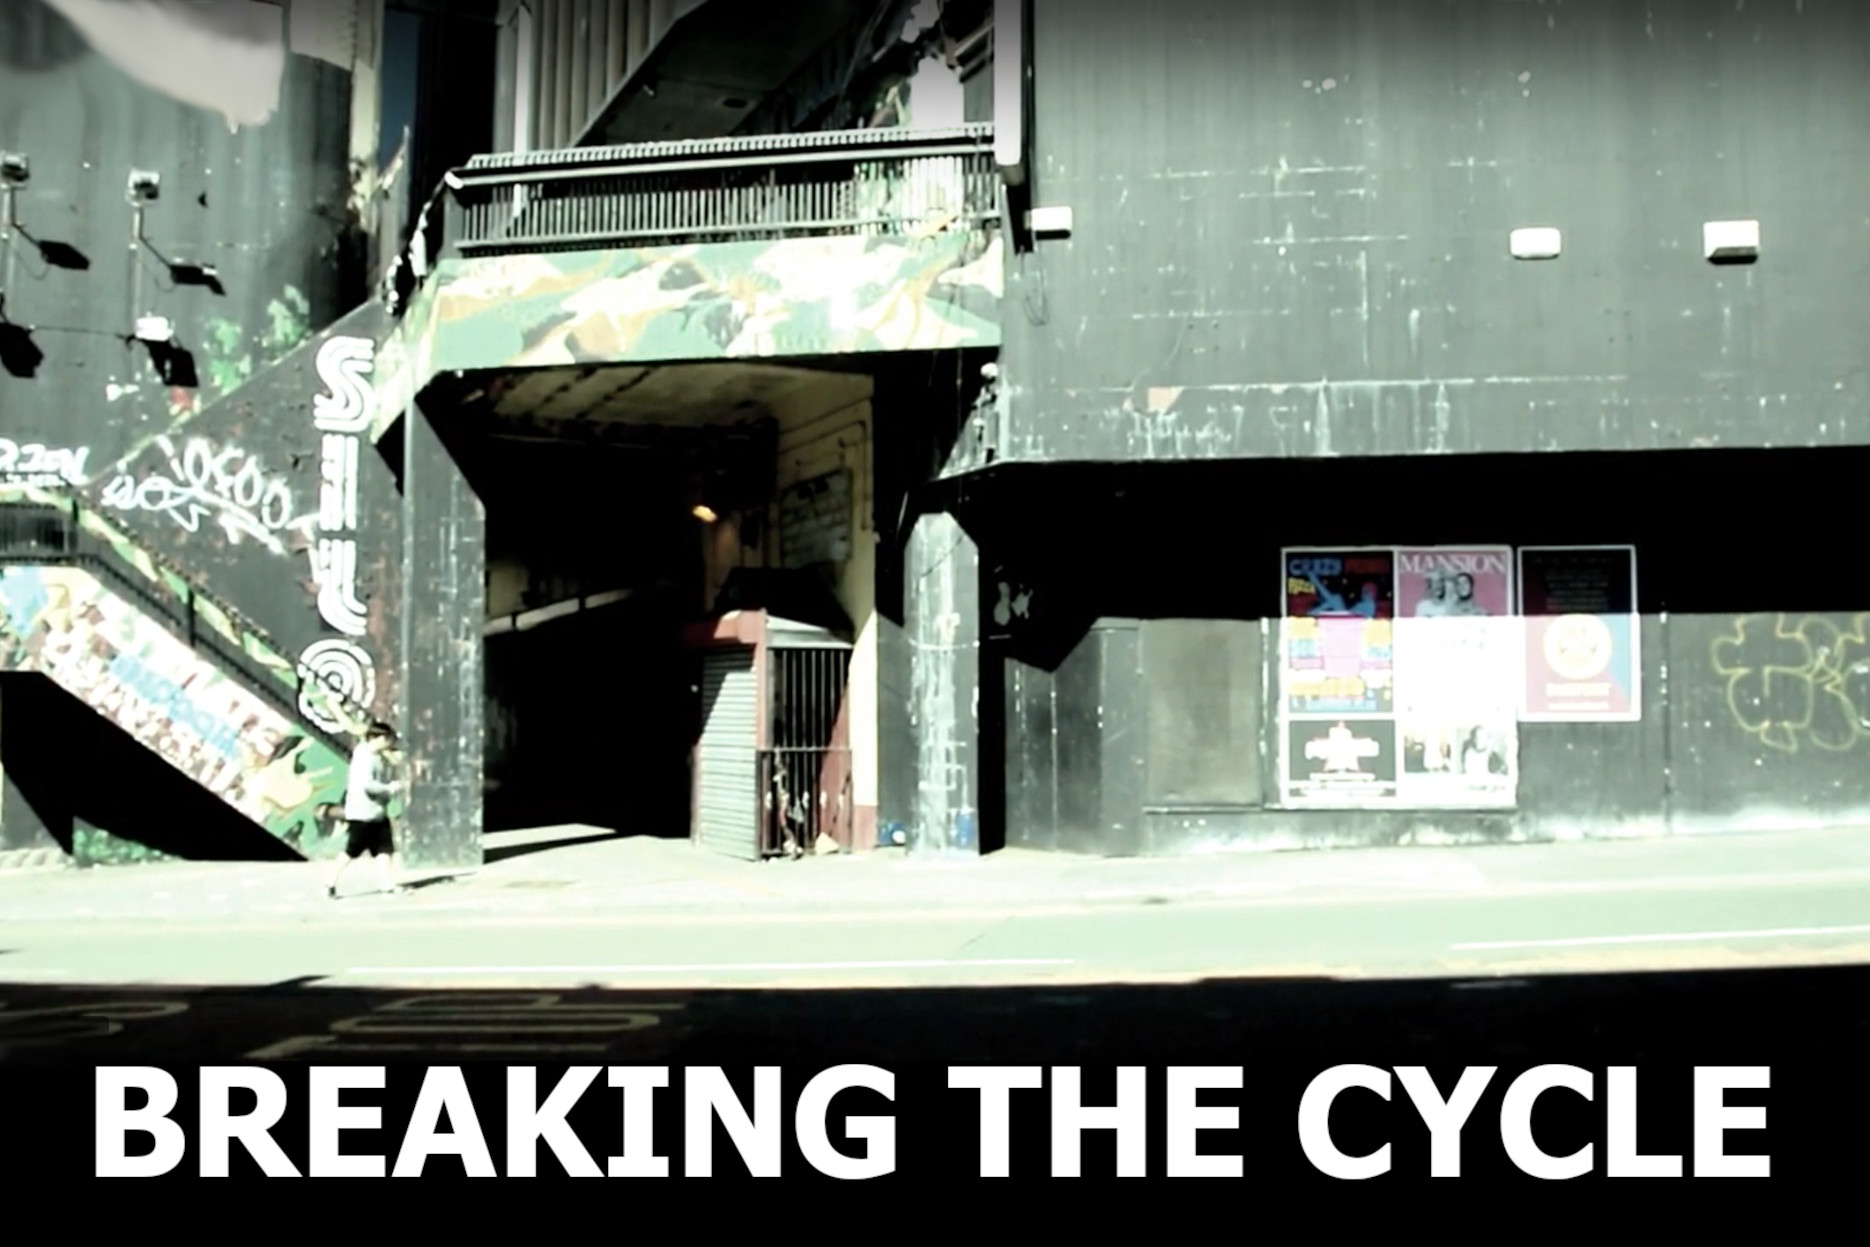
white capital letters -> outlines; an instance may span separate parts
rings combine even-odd
[[[1460,1173],[1460,1133],[1495,1071],[1497,1067],[1470,1067],[1465,1069],[1451,1097],[1445,1102],[1425,1067],[1397,1067],[1396,1074],[1431,1134],[1431,1177],[1458,1177]]]
[[[1109,1107],[1084,1107],[1081,1102],[1081,1070],[1077,1067],[1054,1067],[1052,1071],[1052,1133],[1053,1177],[1080,1177],[1082,1131],[1089,1129],[1109,1129],[1117,1131],[1118,1177],[1146,1177],[1147,1138],[1146,1099],[1146,1070],[1141,1067],[1122,1067],[1117,1070],[1117,1104]]]
[[[369,338],[336,336],[329,339],[319,348],[314,367],[328,394],[315,395],[313,405],[315,427],[323,431],[353,434],[365,433],[372,421],[375,395],[369,379],[374,370],[375,344]]]
[[[802,1153],[813,1167],[827,1176],[855,1181],[887,1175],[895,1169],[895,1134],[893,1117],[850,1117],[846,1124],[849,1133],[867,1144],[864,1156],[849,1157],[836,1150],[829,1138],[827,1118],[831,1100],[840,1091],[855,1087],[874,1090],[893,1101],[895,1084],[894,1075],[873,1065],[842,1065],[819,1073],[803,1090],[796,1110],[796,1132]]]
[[[96,1177],[148,1177],[166,1174],[178,1164],[185,1153],[185,1138],[181,1127],[169,1117],[180,1096],[174,1077],[159,1068],[98,1067],[96,1079]],[[132,1132],[152,1134],[156,1146],[149,1156],[133,1157],[127,1156],[127,1135]],[[144,1091],[150,1099],[142,1109],[132,1110],[125,1108],[126,1092],[133,1087]]]
[[[272,1071],[258,1067],[205,1067],[201,1071],[200,1133],[200,1172],[203,1177],[229,1177],[231,1141],[239,1141],[268,1177],[297,1177],[301,1175],[269,1133],[283,1115],[288,1102],[284,1081]],[[257,1103],[253,1112],[236,1117],[230,1111],[230,1092],[237,1087],[254,1093]]]
[[[1236,1130],[1239,1124],[1239,1109],[1234,1106],[1200,1107],[1197,1096],[1201,1089],[1242,1089],[1244,1071],[1239,1067],[1177,1067],[1167,1069],[1167,1122],[1168,1136],[1167,1169],[1169,1177],[1242,1177],[1245,1163],[1241,1156],[1204,1156],[1199,1153],[1198,1134],[1202,1130]]]
[[[1348,1180],[1366,1179],[1386,1173],[1390,1167],[1391,1145],[1386,1143],[1373,1153],[1361,1158],[1347,1156],[1336,1147],[1330,1134],[1329,1115],[1336,1096],[1343,1091],[1355,1087],[1373,1091],[1387,1102],[1391,1094],[1391,1077],[1386,1070],[1366,1065],[1340,1065],[1327,1070],[1312,1081],[1302,1098],[1299,1114],[1300,1141],[1307,1159],[1327,1176]]]
[[[1532,1108],[1539,1095],[1550,1088],[1561,1087],[1573,1090],[1588,1101],[1594,1099],[1594,1077],[1587,1071],[1570,1065],[1541,1065],[1525,1072],[1510,1085],[1503,1101],[1501,1124],[1502,1140],[1509,1157],[1522,1172],[1541,1179],[1562,1180],[1578,1177],[1590,1172],[1593,1163],[1594,1145],[1589,1143],[1569,1157],[1553,1157],[1543,1152],[1534,1139],[1531,1127]]]
[[[712,1177],[712,1125],[715,1115],[720,1119],[752,1177],[780,1177],[782,1135],[780,1070],[775,1066],[755,1069],[755,1108],[749,1116],[720,1067],[692,1067],[685,1075],[685,1132],[686,1154],[685,1177]]]
[[[358,441],[354,437],[327,433],[322,440],[319,526],[325,532],[346,532],[357,529]]]
[[[310,1172],[312,1177],[384,1177],[386,1159],[382,1156],[344,1156],[340,1151],[339,1135],[346,1129],[376,1130],[381,1127],[381,1108],[374,1106],[342,1106],[340,1095],[346,1089],[382,1089],[385,1085],[385,1070],[381,1067],[314,1066],[309,1072]]]
[[[425,1162],[432,1155],[455,1155],[461,1157],[468,1177],[497,1177],[463,1073],[458,1067],[431,1067],[427,1072],[393,1171],[395,1177],[420,1177]],[[439,1130],[440,1118],[445,1108],[453,1129],[444,1133]]]
[[[1637,1152],[1637,1070],[1633,1067],[1611,1067],[1608,1072],[1608,1175],[1614,1177],[1682,1177],[1682,1157],[1665,1155],[1643,1156]]]
[[[537,1098],[535,1068],[515,1067],[508,1071],[507,1177],[536,1177],[537,1143],[543,1138],[568,1174],[575,1177],[602,1177],[602,1173],[564,1118],[598,1076],[599,1067],[581,1067],[570,1069],[541,1106]]]
[[[980,1092],[980,1177],[1010,1177],[1010,1092],[1015,1089],[1037,1089],[1043,1087],[1043,1070],[1039,1067],[962,1067],[949,1069],[949,1089],[972,1089]]]
[[[321,616],[331,627],[347,636],[355,637],[365,635],[367,619],[366,608],[358,597],[356,586],[357,564],[357,544],[354,540],[321,538],[314,549],[314,578],[318,586],[318,604]]]
[[[1766,1127],[1766,1109],[1762,1106],[1726,1106],[1723,1095],[1727,1088],[1765,1089],[1770,1086],[1770,1067],[1697,1067],[1694,1076],[1694,1148],[1696,1177],[1770,1177],[1770,1157],[1764,1155],[1748,1156],[1726,1156],[1722,1136],[1726,1130],[1760,1130]]]
[[[669,1086],[669,1073],[667,1067],[611,1067],[608,1073],[608,1086],[624,1089],[624,1155],[608,1158],[607,1170],[610,1177],[668,1177],[669,1159],[654,1155],[653,1115],[655,1090]]]

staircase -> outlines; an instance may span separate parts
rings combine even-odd
[[[47,678],[301,857],[327,856],[337,848],[329,813],[343,802],[348,745],[317,725],[301,706],[315,707],[317,716],[361,730],[368,712],[319,682],[302,680],[299,665],[263,632],[92,507],[57,491],[15,486],[0,488],[0,671],[36,673]],[[161,818],[161,804],[151,803],[150,817]]]

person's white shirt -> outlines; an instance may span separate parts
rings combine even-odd
[[[353,752],[350,760],[343,817],[352,822],[370,822],[387,818],[388,802],[395,790],[387,774],[385,751],[376,743],[368,740],[359,744]]]

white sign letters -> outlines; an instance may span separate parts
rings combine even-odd
[[[375,360],[375,344],[368,338],[335,336],[319,347],[315,365],[324,392],[313,396],[314,427],[321,432],[318,537],[310,551],[320,619],[343,637],[316,641],[300,655],[301,679],[327,688],[338,697],[366,709],[375,694],[376,677],[373,659],[354,639],[366,635],[369,612],[358,590],[358,546],[359,436],[369,429],[375,411],[371,378]],[[327,731],[341,731],[342,723],[302,692],[300,710]]]

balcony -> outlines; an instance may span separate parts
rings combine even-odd
[[[990,124],[939,131],[868,131],[722,139],[480,157],[451,175],[426,212],[410,266],[420,280],[380,368],[381,409],[391,421],[437,372],[779,358],[997,346],[1004,273],[999,227],[1001,195]]]

